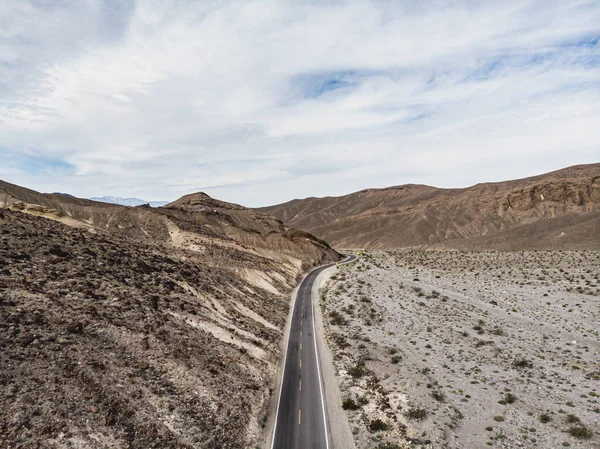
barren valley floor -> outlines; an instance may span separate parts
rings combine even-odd
[[[321,292],[321,305],[325,319],[327,339],[334,355],[344,405],[358,447],[402,448],[406,447],[463,448],[557,448],[562,447],[587,448],[600,447],[600,252],[449,252],[381,251],[362,255],[360,261],[340,268]]]

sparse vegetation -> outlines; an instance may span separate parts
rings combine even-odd
[[[375,419],[370,422],[369,427],[370,431],[373,432],[385,431],[390,427],[387,423],[380,419]]]
[[[428,411],[422,408],[411,407],[405,412],[405,416],[410,419],[419,420],[425,419],[428,415]]]
[[[353,377],[355,378],[359,378],[364,376],[367,372],[364,362],[359,362],[348,368],[348,374]]]
[[[342,406],[344,410],[358,410],[360,407],[360,405],[356,403],[353,399],[349,398],[345,398],[342,403]]]
[[[581,422],[580,418],[573,414],[568,414],[566,417],[566,422],[570,424],[578,424]]]
[[[370,275],[358,274],[361,284],[348,275],[347,291],[330,310],[337,310],[349,320],[343,331],[352,344],[341,355],[345,371],[357,364],[356,360],[365,360],[370,369],[359,377],[350,376],[345,379],[356,402],[368,397],[370,406],[360,408],[354,415],[356,420],[351,423],[360,447],[372,447],[387,442],[388,434],[370,432],[369,423],[375,419],[385,420],[392,429],[408,419],[415,435],[410,441],[417,446],[431,440],[444,441],[442,430],[446,425],[456,433],[463,426],[461,418],[470,419],[485,404],[501,404],[507,407],[504,413],[491,414],[490,421],[497,425],[481,426],[481,441],[487,445],[511,447],[518,441],[532,447],[543,447],[562,442],[561,436],[585,438],[585,429],[593,432],[593,427],[582,424],[593,414],[600,413],[600,409],[595,402],[599,393],[588,383],[600,380],[600,373],[593,368],[589,338],[599,338],[600,332],[591,324],[597,313],[592,304],[552,284],[554,276],[570,273],[589,256],[589,262],[600,263],[600,255],[581,253],[466,253],[454,254],[404,251],[380,256],[382,268],[395,264],[402,277],[397,277],[392,268],[378,269],[371,263]],[[529,416],[540,422],[539,429],[525,424]],[[369,295],[370,303],[362,303],[360,297]],[[391,425],[393,415],[405,415]],[[597,436],[594,431],[589,441],[596,442]],[[569,418],[569,414],[577,415],[579,422]],[[350,305],[355,305],[354,316],[350,314]],[[413,405],[404,406],[403,396]],[[564,397],[561,403],[551,398]],[[536,413],[534,406],[545,407]],[[545,271],[542,277],[534,270]],[[553,257],[562,262],[551,262]]]
[[[569,428],[568,431],[570,435],[578,439],[585,440],[583,439],[588,439],[592,438],[593,434],[593,432],[586,427],[582,425],[577,425],[579,426],[574,426]]]
[[[533,367],[533,363],[530,361],[526,359],[522,358],[518,359],[517,359],[513,362],[513,366],[516,368],[531,368]]]
[[[339,326],[348,324],[347,323],[347,321],[339,312],[335,311],[331,311],[330,314],[330,320],[331,324]]]

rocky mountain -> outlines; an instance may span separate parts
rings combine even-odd
[[[309,198],[264,208],[259,210],[276,216],[293,226],[307,231],[326,240],[337,248],[399,248],[406,247],[472,249],[600,249],[600,164],[574,166],[549,173],[524,179],[495,183],[485,183],[462,189],[443,189],[422,185],[405,185],[381,189],[369,189],[339,197]]]
[[[185,197],[164,208],[126,207],[80,199],[60,194],[44,194],[0,181],[0,420],[0,440],[8,447],[91,447],[230,448],[260,446],[263,420],[270,400],[280,353],[282,331],[289,309],[289,294],[303,272],[311,266],[340,258],[326,243],[304,232],[293,230],[274,217],[197,194]]]
[[[137,198],[126,198],[110,196],[106,196],[102,197],[93,197],[89,199],[94,201],[120,205],[133,207],[147,204],[151,207],[160,207],[164,206],[169,203],[166,201],[148,201]]]

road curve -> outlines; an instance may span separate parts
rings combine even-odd
[[[317,336],[315,330],[315,316],[312,292],[314,282],[321,272],[336,264],[329,264],[315,269],[306,276],[298,288],[293,308],[284,365],[271,446],[272,449],[332,449],[331,444],[320,363],[317,345]],[[339,264],[352,262],[357,256],[350,256]]]

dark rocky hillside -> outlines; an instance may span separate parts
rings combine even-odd
[[[303,232],[291,230],[275,218],[226,203],[213,203],[209,211],[186,210],[175,205],[163,209],[135,208],[99,204],[62,195],[44,195],[3,182],[0,191],[0,279],[0,448],[107,448],[239,448],[259,445],[280,357],[280,342],[289,307],[289,294],[306,268],[340,257],[326,244]]]

